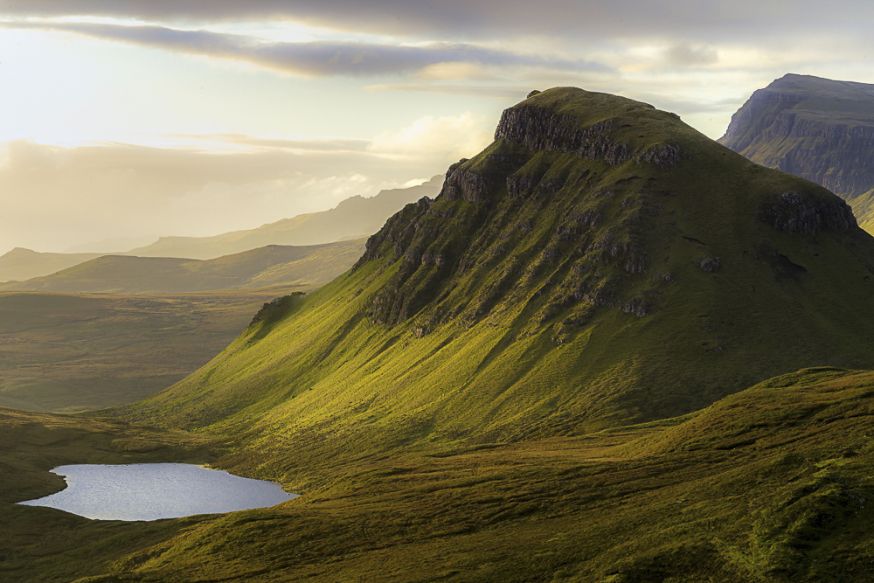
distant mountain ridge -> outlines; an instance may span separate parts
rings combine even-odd
[[[388,218],[407,204],[427,196],[434,197],[439,191],[443,176],[438,175],[423,184],[408,188],[385,190],[372,197],[355,196],[343,201],[334,208],[326,211],[304,214],[261,226],[255,229],[236,231],[209,237],[165,237],[150,245],[132,250],[127,254],[145,257],[175,257],[201,259],[208,259],[249,250],[268,245],[312,245],[366,237],[376,232]]]
[[[209,260],[111,255],[101,256],[50,275],[21,282],[0,284],[0,291],[30,291],[76,293],[182,293],[240,289],[257,289],[279,286],[312,289],[330,281],[353,265],[363,251],[364,240],[355,240],[312,246],[270,246]]]
[[[208,237],[165,237],[152,244],[125,252],[99,253],[44,253],[21,248],[16,248],[0,257],[0,282],[19,282],[49,275],[105,255],[193,259],[212,259],[273,245],[284,246],[308,246],[363,238],[373,234],[382,226],[386,219],[407,204],[426,196],[434,197],[439,191],[443,176],[439,175],[422,184],[414,187],[385,190],[372,197],[356,196],[346,199],[330,210],[299,215],[262,226],[256,229],[236,231]]]
[[[20,281],[47,275],[101,256],[96,253],[78,253],[74,254],[58,253],[44,253],[18,247],[0,257],[0,283],[10,281]]]
[[[870,209],[874,203],[874,85],[847,81],[839,81],[804,75],[788,74],[754,93],[734,115],[720,142],[757,163],[782,170],[820,184],[847,199],[859,216],[861,226],[874,230]]]

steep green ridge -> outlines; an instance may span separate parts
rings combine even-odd
[[[327,211],[304,214],[261,226],[255,229],[231,232],[209,237],[165,237],[150,245],[129,251],[130,255],[149,257],[179,257],[199,259],[210,259],[241,252],[269,245],[313,245],[366,237],[376,232],[390,216],[399,210],[406,204],[427,196],[433,197],[439,190],[442,176],[436,176],[423,184],[408,188],[385,190],[372,197],[352,197],[343,201],[335,208]]]
[[[21,281],[50,274],[71,267],[98,257],[100,254],[76,254],[54,253],[43,253],[21,248],[16,248],[1,256],[0,257],[0,282],[15,281]]]
[[[742,108],[735,113],[721,143],[760,164],[788,172],[820,184],[851,201],[874,188],[874,85],[789,74],[754,93]]]
[[[55,294],[24,292],[0,292],[0,406],[31,410],[70,411],[118,406],[150,396],[194,371],[207,362],[243,331],[259,308],[279,294],[288,293],[293,287],[272,290],[167,295]]]
[[[684,417],[587,435],[456,447],[435,443],[407,447],[393,456],[363,456],[348,460],[318,456],[306,447],[289,453],[220,450],[200,436],[156,432],[111,422],[29,415],[0,411],[0,462],[19,479],[0,481],[1,578],[23,582],[78,581],[375,581],[420,580],[515,581],[550,580],[630,582],[819,582],[868,580],[874,555],[871,539],[874,451],[874,373],[825,368],[795,372],[757,385]],[[148,523],[94,522],[51,510],[17,507],[10,502],[48,493],[62,484],[46,470],[54,465],[73,462],[110,463],[163,460],[210,461],[226,469],[277,479],[303,497],[271,509]],[[306,474],[276,471],[277,462],[291,467],[301,457],[311,467]]]
[[[363,239],[312,246],[297,247],[273,245],[245,252],[209,260],[117,256],[113,255],[102,256],[51,275],[22,282],[0,285],[0,291],[22,291],[104,293],[179,293],[239,289],[252,289],[279,286],[294,286],[304,289],[311,289],[327,283],[351,267],[363,252]]]
[[[874,240],[858,228],[847,205],[823,187],[755,165],[693,130],[675,116],[631,100],[566,87],[540,92],[504,113],[493,144],[478,156],[451,168],[439,198],[407,206],[368,241],[366,254],[353,271],[306,298],[294,298],[268,312],[218,358],[174,387],[123,413],[133,419],[231,434],[264,466],[292,473],[309,472],[308,461],[323,455],[337,462],[432,444],[504,441],[577,434],[625,423],[667,417],[695,410],[768,376],[812,365],[874,366],[870,345],[874,337]]]

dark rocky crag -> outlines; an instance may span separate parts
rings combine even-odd
[[[584,161],[601,170],[620,167],[648,172],[670,170],[682,160],[680,145],[667,142],[641,143],[621,136],[622,117],[610,117],[585,125],[572,113],[558,113],[552,105],[532,98],[502,113],[489,154],[476,161],[462,160],[450,167],[437,200],[423,199],[392,218],[379,233],[370,239],[360,265],[387,253],[404,258],[394,279],[371,303],[370,316],[387,325],[407,320],[431,302],[449,298],[452,278],[463,277],[484,265],[498,266],[498,276],[473,292],[463,306],[448,301],[428,315],[421,331],[460,314],[469,325],[486,315],[495,305],[511,296],[511,288],[533,283],[540,275],[551,271],[555,273],[540,291],[546,302],[535,318],[542,323],[561,310],[577,305],[579,313],[566,322],[579,320],[594,307],[612,305],[641,317],[648,313],[650,302],[643,296],[626,297],[619,292],[625,275],[640,275],[647,271],[647,256],[641,245],[644,217],[655,212],[653,201],[621,197],[609,187],[597,188],[598,176],[589,167],[551,171],[550,164],[540,156],[564,156],[567,161]],[[516,238],[532,234],[534,219],[521,220],[513,211],[531,207],[531,217],[537,215],[537,209],[583,193],[589,200],[574,203],[557,219],[553,232],[537,234],[530,249],[502,263]],[[623,190],[641,188],[645,181],[641,175],[620,181]],[[639,103],[632,106],[648,113],[656,112],[651,106]],[[453,217],[454,228],[447,230],[444,219]],[[615,224],[606,224],[605,217],[616,216]],[[517,202],[505,209],[506,200]]]

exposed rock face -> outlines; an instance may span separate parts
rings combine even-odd
[[[720,142],[756,162],[811,180],[846,198],[851,199],[874,188],[874,85],[837,81],[797,75],[787,75],[753,94],[744,106],[735,113],[727,130]]]
[[[794,192],[784,192],[773,201],[762,206],[762,219],[778,230],[783,231],[813,235],[826,230],[845,232],[858,226],[850,206],[841,200],[833,197],[820,197]]]
[[[601,160],[613,166],[633,160],[640,163],[648,163],[670,168],[680,160],[680,153],[678,145],[659,144],[638,152],[615,136],[618,125],[617,119],[607,119],[582,128],[575,116],[558,114],[549,109],[530,105],[521,105],[504,111],[495,134],[495,140],[506,140],[522,145],[531,150],[571,153],[593,160]]]
[[[710,273],[714,273],[718,271],[721,267],[721,259],[718,257],[704,257],[699,262],[699,266],[701,270]]]

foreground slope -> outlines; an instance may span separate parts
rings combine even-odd
[[[15,281],[20,281],[47,275],[85,262],[97,258],[99,254],[42,253],[22,248],[16,248],[1,256],[0,257],[0,282]]]
[[[618,424],[672,416],[696,409],[769,376],[812,365],[873,366],[874,316],[874,240],[858,228],[845,202],[819,186],[754,164],[696,132],[673,115],[627,99],[561,87],[535,95],[504,113],[493,144],[480,154],[451,168],[439,198],[408,205],[367,242],[367,251],[354,270],[309,297],[292,298],[261,313],[252,327],[208,366],[158,396],[125,412],[130,417],[170,425],[229,432],[274,465],[302,471],[309,456],[328,455],[335,459],[396,451],[416,444],[506,440],[581,433]]]
[[[0,518],[5,528],[0,543],[0,577],[18,581],[262,581],[415,580],[516,581],[547,580],[631,582],[792,582],[865,581],[874,567],[870,527],[874,514],[874,453],[869,436],[874,429],[874,377],[873,373],[823,368],[788,374],[732,395],[699,412],[679,418],[587,435],[452,447],[440,443],[407,448],[392,457],[368,456],[345,461],[314,455],[305,447],[286,457],[303,457],[308,472],[275,472],[275,452],[229,449],[231,434],[222,435],[219,449],[202,434],[160,433],[122,424],[0,411],[0,460],[18,479],[0,482]],[[63,486],[47,469],[57,464],[142,462],[169,459],[206,463],[260,477],[277,478],[302,497],[274,508],[148,523],[92,522],[54,510],[15,506],[10,502],[46,494]]]
[[[810,76],[790,74],[776,80],[767,87],[756,91],[735,115],[720,142],[758,163],[797,175],[823,185],[848,200],[860,218],[860,224],[868,226],[869,220],[862,217],[874,201],[874,85],[844,81],[837,81]]]
[[[284,245],[305,246],[366,237],[376,232],[389,217],[408,203],[413,202],[425,196],[434,196],[439,190],[442,176],[436,176],[423,184],[414,187],[381,191],[377,195],[367,198],[358,196],[347,199],[331,210],[300,215],[265,225],[255,229],[231,232],[210,237],[165,237],[150,245],[133,250],[128,254],[145,257],[179,257],[199,259],[211,259],[270,245]]]
[[[312,289],[330,281],[351,267],[363,252],[363,239],[321,245],[297,247],[274,245],[210,260],[196,260],[164,257],[160,258],[110,255],[100,257],[50,275],[22,282],[0,285],[0,291],[21,291],[103,293],[182,293],[239,289],[253,289],[277,286],[293,286],[303,289]]]

